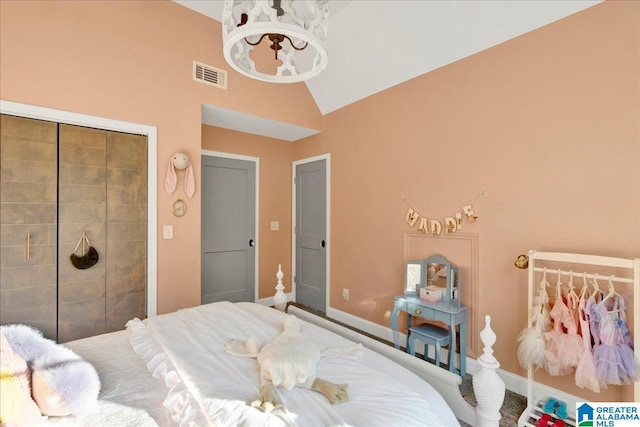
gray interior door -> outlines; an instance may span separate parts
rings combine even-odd
[[[297,165],[295,174],[296,210],[296,224],[295,228],[296,240],[296,275],[295,279],[296,287],[296,301],[300,303],[324,312],[326,311],[326,248],[327,244],[326,231],[326,160],[319,160],[313,162]]]
[[[209,156],[203,155],[202,160],[202,232],[201,304],[219,301],[255,301],[255,256],[256,252],[255,221],[256,212],[255,199],[256,163],[250,161]]]

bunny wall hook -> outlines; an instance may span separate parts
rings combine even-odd
[[[178,180],[176,170],[185,170],[184,190],[186,195],[190,198],[192,198],[195,192],[195,180],[192,165],[187,154],[183,151],[177,151],[169,160],[169,161],[165,183],[165,191],[170,195],[174,193],[176,189]]]

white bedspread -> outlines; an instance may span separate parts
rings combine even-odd
[[[50,417],[47,423],[62,427],[166,427],[174,425],[170,416],[162,404],[166,396],[166,390],[162,381],[152,378],[145,368],[145,363],[133,350],[130,343],[130,333],[126,331],[120,331],[69,342],[64,344],[94,366],[98,372],[101,382],[101,390],[96,408],[79,420],[72,417]]]
[[[140,321],[136,319],[128,323],[133,347],[147,362],[147,366],[155,377],[162,378],[169,389],[164,405],[169,408],[175,420],[186,426],[357,426],[450,426],[459,425],[455,417],[440,395],[429,385],[407,370],[372,351],[365,349],[359,360],[337,357],[325,357],[319,361],[317,376],[332,382],[349,384],[349,402],[332,406],[324,396],[316,392],[296,387],[290,391],[278,389],[278,395],[286,409],[265,414],[247,404],[259,395],[259,380],[255,360],[228,355],[223,348],[230,338],[245,340],[253,334],[262,345],[280,334],[283,328],[285,314],[271,308],[251,303],[235,303],[221,302],[190,308]],[[301,329],[319,348],[354,345],[353,343],[329,331],[301,321]]]

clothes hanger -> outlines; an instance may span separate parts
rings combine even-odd
[[[551,286],[550,282],[547,279],[547,269],[548,268],[544,267],[543,274],[543,278],[541,283],[541,287],[543,287],[546,293],[546,288]]]
[[[547,273],[547,269],[545,266],[543,269],[543,277],[541,282],[540,282],[538,294],[540,299],[540,312],[543,314],[544,306],[549,303],[549,297],[545,287],[551,286],[546,277]]]
[[[601,292],[597,281],[598,275],[598,273],[595,273],[593,277],[592,284],[592,285],[594,288],[593,294],[592,295],[597,302],[598,296]]]
[[[556,292],[556,298],[561,298],[562,294],[561,289],[562,284],[561,277],[561,271],[559,268],[557,272]]]
[[[575,291],[575,288],[573,284],[573,272],[571,269],[569,273],[570,277],[568,285],[569,290],[567,293],[566,300],[567,298],[567,303],[570,304],[572,309],[575,310],[577,309],[579,301],[579,298]]]
[[[603,298],[603,302],[609,299],[615,295],[615,296],[619,296],[620,295],[615,292],[615,288],[613,284],[613,279],[616,275],[610,275],[608,281],[608,294]]]
[[[615,288],[613,287],[612,278],[614,276],[610,276],[608,282],[608,292],[606,296],[604,297],[602,301],[605,301],[613,296],[615,292]]]
[[[586,272],[583,272],[582,278],[583,280],[583,285],[579,296],[581,300],[584,296],[586,292],[588,287],[586,278],[587,274]]]
[[[575,290],[574,289],[573,280],[573,272],[574,271],[570,270],[569,275],[570,276],[568,286],[571,291]]]

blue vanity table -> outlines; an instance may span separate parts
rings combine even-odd
[[[467,326],[467,307],[455,301],[450,301],[432,302],[421,300],[418,296],[404,295],[398,295],[394,297],[394,308],[391,315],[391,326],[393,334],[394,345],[398,350],[400,347],[400,343],[398,327],[398,317],[400,312],[403,311],[407,313],[407,330],[412,324],[412,316],[418,317],[424,319],[442,321],[448,325],[450,333],[450,340],[448,366],[450,371],[457,373],[464,377],[466,370]],[[456,325],[459,325],[460,335],[460,372],[455,368],[454,359],[456,352]]]

